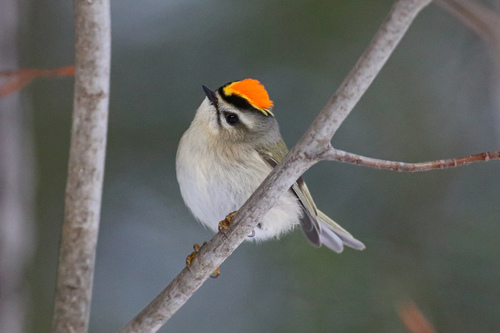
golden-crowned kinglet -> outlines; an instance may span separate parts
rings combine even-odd
[[[282,159],[288,150],[280,134],[278,124],[271,110],[273,103],[264,87],[258,80],[246,79],[241,81],[227,83],[215,92],[203,86],[206,96],[196,113],[194,119],[179,143],[176,161],[177,177],[183,199],[196,218],[214,231],[218,231],[218,224],[227,214],[240,208],[271,171]],[[283,195],[257,226],[249,239],[264,240],[278,236],[293,229],[296,225],[300,224],[309,241],[315,246],[325,245],[336,252],[342,252],[344,245],[360,250],[366,248],[363,244],[323,213],[317,209],[305,182],[300,178],[285,195]]]

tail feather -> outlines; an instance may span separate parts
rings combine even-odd
[[[344,248],[342,239],[334,232],[330,229],[327,227],[323,227],[321,230],[319,237],[320,236],[321,243],[337,253],[341,253],[342,252]]]
[[[334,251],[340,253],[343,249],[343,244],[354,249],[361,250],[365,249],[365,245],[361,242],[355,238],[347,231],[338,224],[331,219],[325,214],[318,210],[318,214],[317,218],[320,223],[321,232],[320,230],[320,238],[322,243]],[[337,237],[333,237],[332,234],[335,236]]]

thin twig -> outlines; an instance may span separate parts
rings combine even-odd
[[[428,4],[431,0],[398,0],[371,43],[354,68],[299,142],[272,172],[234,216],[234,222],[224,234],[219,233],[202,248],[189,267],[184,269],[150,304],[123,328],[120,332],[139,332],[144,333],[155,332],[182,306],[210,275],[243,241],[267,212],[276,202],[306,170],[316,162],[314,156],[328,148],[331,138],[378,73],[420,10]]]
[[[35,78],[42,77],[50,77],[69,76],[73,76],[75,72],[74,66],[65,66],[60,68],[50,69],[38,69],[34,68],[30,69],[10,70],[0,71],[0,78],[4,77],[9,79],[7,82],[0,86],[0,98],[1,98],[21,89],[28,84],[32,82]]]
[[[418,172],[427,171],[435,169],[442,169],[455,167],[483,161],[496,160],[500,159],[500,151],[494,152],[487,152],[459,158],[438,160],[425,162],[411,163],[384,160],[367,157],[332,148],[317,156],[319,159],[326,160],[335,161],[373,168],[376,169],[382,169],[403,172]]]
[[[451,13],[467,27],[472,30],[482,38],[487,41],[494,42],[499,39],[500,29],[500,21],[498,15],[493,11],[485,7],[481,4],[477,2],[468,0],[437,0],[436,2]]]
[[[85,333],[88,329],[90,307],[102,192],[107,128],[109,92],[110,56],[110,17],[109,0],[75,0],[76,68],[72,132],[65,201],[65,212],[59,258],[58,274],[52,325],[52,333],[72,332]]]
[[[398,308],[399,315],[403,323],[407,329],[411,333],[436,333],[436,331],[432,324],[431,324],[413,301],[409,300],[401,304]]]
[[[496,111],[492,114],[495,120],[494,125],[497,142],[500,142],[500,17],[498,13],[493,10],[488,8],[477,1],[463,0],[437,0],[436,2],[457,18],[466,26],[487,42],[490,47],[493,60],[495,65],[492,86],[492,96],[496,106]]]
[[[20,76],[28,75],[36,77],[47,77],[66,76],[75,74],[75,68],[72,64],[68,66],[65,66],[57,68],[46,69],[30,68],[26,68],[15,70],[6,70],[0,71],[0,77],[10,77],[17,76],[22,75]]]

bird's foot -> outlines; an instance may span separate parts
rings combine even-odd
[[[220,267],[216,269],[210,276],[210,278],[211,278],[215,279],[219,277],[221,272]]]
[[[220,232],[228,229],[234,216],[237,212],[238,211],[234,211],[226,216],[224,220],[220,221],[218,227],[218,231]]]
[[[192,263],[194,259],[198,254],[201,248],[207,244],[207,242],[205,242],[200,246],[199,244],[195,243],[193,246],[194,251],[186,257],[186,265],[187,267],[191,266]],[[220,275],[220,268],[218,268],[209,276],[212,278],[218,278]]]
[[[192,262],[199,252],[199,250],[208,242],[204,242],[201,247],[199,244],[195,243],[193,246],[194,251],[186,257],[186,265],[189,266],[193,263]]]

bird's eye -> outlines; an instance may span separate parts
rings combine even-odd
[[[237,124],[239,121],[239,119],[237,115],[233,114],[227,114],[226,116],[226,120],[228,124],[233,125]]]

